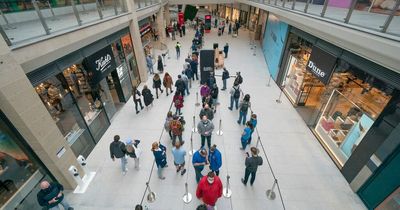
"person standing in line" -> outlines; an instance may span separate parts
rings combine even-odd
[[[251,136],[252,125],[251,125],[250,121],[247,121],[246,123],[246,127],[245,127],[243,132],[241,136],[241,146],[242,144],[241,150],[245,150]]]
[[[181,109],[184,105],[183,104],[184,100],[182,96],[181,97],[180,92],[176,92],[173,98],[173,102],[175,106],[176,110],[175,114],[178,115],[182,115],[181,110]]]
[[[211,146],[211,141],[212,133],[214,129],[214,125],[213,125],[212,121],[209,120],[205,114],[203,117],[202,115],[202,120],[198,123],[197,128],[198,128],[198,132],[201,136],[201,147],[203,148],[205,145],[205,141],[207,138],[207,145],[209,149]]]
[[[174,159],[174,164],[176,167],[176,172],[178,173],[180,170],[182,176],[184,175],[186,171],[185,166],[185,160],[186,152],[184,148],[182,148],[180,142],[176,142],[175,146],[176,147],[172,148],[172,152]]]
[[[142,111],[144,107],[143,107],[141,99],[141,94],[139,90],[137,90],[137,86],[133,86],[132,95],[133,95],[133,99],[135,106],[136,113],[137,115],[140,111],[138,109],[138,102],[141,108]]]
[[[150,75],[151,74],[154,74],[153,66],[153,62],[151,56],[152,55],[148,55],[146,58],[146,63],[149,70]]]
[[[209,106],[208,104],[205,104],[203,109],[201,110],[199,115],[200,119],[203,119],[203,116],[207,116],[207,120],[208,118],[211,122],[212,121],[214,117],[214,113],[213,112]]]
[[[120,140],[120,136],[115,134],[113,142],[109,145],[110,154],[112,161],[115,161],[115,157],[116,158],[121,160],[121,167],[123,175],[125,175],[128,170],[126,166],[127,162],[126,156],[126,145],[121,141]]]
[[[181,95],[184,96],[185,96],[185,84],[183,80],[181,75],[178,75],[178,79],[175,83],[176,90],[178,93],[179,91]]]
[[[239,106],[239,118],[237,122],[239,125],[242,121],[242,123],[244,126],[246,121],[248,110],[251,106],[250,99],[250,95],[248,94],[246,94],[241,102]]]
[[[60,210],[59,204],[60,205],[62,205],[64,210],[74,210],[66,200],[63,193],[64,189],[64,188],[61,184],[53,182],[51,183],[45,180],[40,183],[40,190],[37,194],[37,198],[39,205],[49,210]]]
[[[251,126],[251,134],[247,144],[250,144],[252,139],[252,135],[255,129],[256,129],[257,123],[257,115],[253,113],[252,112],[250,120]]]
[[[229,45],[227,42],[223,49],[225,57],[226,59],[228,57]]]
[[[178,29],[180,37],[182,37],[182,28],[180,24],[178,27]]]
[[[216,145],[214,144],[210,149],[209,151],[208,160],[210,164],[210,170],[216,174],[218,177],[219,175],[219,170],[222,165],[222,156],[219,150],[218,150]]]
[[[224,66],[223,68],[222,78],[223,84],[223,88],[221,90],[223,91],[227,89],[226,85],[227,79],[228,79],[230,78],[229,73],[229,72]]]
[[[142,90],[142,94],[144,99],[144,103],[146,107],[147,111],[148,110],[148,106],[151,105],[152,105],[154,99],[150,89],[148,89],[147,85],[144,85],[143,89]]]
[[[232,25],[233,24],[229,23],[228,28],[228,35],[232,34]]]
[[[219,90],[217,85],[218,84],[214,83],[213,87],[212,87],[210,95],[211,97],[212,108],[214,111],[214,113],[216,113],[216,109],[218,101]]]
[[[175,145],[176,141],[177,136],[178,138],[180,143],[183,144],[182,135],[184,128],[181,122],[180,123],[179,118],[176,114],[175,116],[174,114],[173,119],[170,123],[170,127],[172,134],[172,145]]]
[[[164,127],[166,131],[167,131],[169,135],[171,140],[172,140],[172,135],[170,127],[170,124],[173,119],[173,116],[172,111],[169,111],[167,114],[167,116],[165,120]]]
[[[240,72],[236,72],[236,77],[234,83],[235,85],[235,83],[241,85],[243,83],[243,79]]]
[[[185,71],[182,71],[181,77],[183,82],[184,82],[185,86],[185,90],[187,95],[190,95],[189,88],[189,79],[185,73]]]
[[[196,80],[200,79],[198,77],[198,62],[197,60],[192,58],[192,60],[190,62],[191,69],[193,74],[193,81],[194,81],[196,77]]]
[[[202,148],[201,148],[193,154],[192,160],[192,164],[195,170],[196,177],[196,181],[198,184],[203,175],[201,173],[204,168],[204,166],[208,164],[207,159],[207,153],[206,149]]]
[[[163,73],[164,68],[162,59],[161,55],[158,56],[157,65],[157,70],[160,72],[158,73]]]
[[[164,75],[163,82],[163,86],[165,87],[166,91],[166,96],[170,95],[168,94],[168,90],[169,88],[171,95],[173,91],[172,88],[173,82],[172,78],[169,74],[169,73],[166,72]]]
[[[165,178],[163,175],[163,169],[166,167],[168,167],[167,163],[166,148],[166,147],[161,144],[157,143],[159,142],[155,142],[152,144],[152,148],[151,151],[152,151],[155,158],[156,166],[157,164],[158,171],[157,171],[159,179],[164,180]]]
[[[214,209],[216,203],[218,199],[222,196],[223,186],[221,181],[219,177],[214,174],[213,172],[209,172],[208,175],[202,178],[197,187],[196,194],[197,198],[202,199],[203,202],[207,205],[207,209]]]
[[[236,109],[238,109],[238,105],[239,99],[241,95],[242,91],[239,85],[240,84],[234,83],[234,85],[230,91],[230,107],[227,108],[231,110],[233,109],[233,105],[235,104]]]
[[[178,41],[175,47],[176,51],[177,59],[179,59],[180,55],[180,53],[181,45]]]
[[[163,91],[161,88],[161,80],[159,74],[155,73],[153,79],[153,88],[155,88],[156,92],[156,97],[158,100],[158,90],[160,90],[162,95]]]
[[[188,88],[191,88],[192,86],[193,73],[191,69],[190,62],[191,61],[190,58],[188,58],[185,60],[184,69],[184,73],[187,77],[188,79],[188,86],[189,84]]]
[[[241,182],[245,185],[246,185],[249,177],[251,174],[250,185],[252,186],[255,180],[258,167],[259,166],[263,164],[263,160],[262,157],[258,156],[259,150],[255,147],[251,147],[250,152],[251,150],[251,156],[250,158],[249,153],[246,153],[247,155],[245,162],[245,166],[246,166],[245,170],[245,174],[244,178],[241,178]]]
[[[214,75],[211,71],[208,79],[207,82],[208,87],[210,88],[214,87],[213,86],[216,82],[216,80]]]
[[[140,140],[138,140],[132,141],[130,138],[126,143],[126,154],[130,157],[134,159],[135,166],[134,166],[136,170],[139,170],[140,166],[140,157],[142,153],[141,149],[138,146],[140,142]]]
[[[208,87],[206,83],[205,83],[201,86],[200,91],[200,95],[202,98],[202,103],[204,104],[206,98],[209,96],[211,91],[209,87]]]
[[[185,24],[182,24],[182,29],[183,35],[184,37],[186,33],[186,29]]]

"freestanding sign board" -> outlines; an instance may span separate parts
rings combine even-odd
[[[311,55],[307,63],[306,69],[319,79],[322,83],[326,85],[330,80],[332,74],[336,63],[337,57],[315,46],[313,46]]]
[[[200,53],[200,74],[201,80],[200,78],[200,83],[203,84],[209,79],[210,73],[214,73],[214,61],[215,51],[213,50],[201,50]]]
[[[212,19],[211,15],[205,15],[205,32],[208,33],[210,32],[211,28],[211,17]]]

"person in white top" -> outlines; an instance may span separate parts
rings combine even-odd
[[[139,160],[142,153],[142,151],[138,146],[140,142],[140,140],[135,140],[133,142],[130,138],[126,143],[126,153],[129,157],[134,158],[135,165],[135,169],[138,170],[139,170],[140,167]]]

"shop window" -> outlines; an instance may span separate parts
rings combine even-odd
[[[7,209],[13,209],[16,207],[9,203],[19,204],[23,200],[26,194],[22,193],[31,191],[34,185],[38,183],[45,173],[41,169],[39,165],[31,155],[7,123],[0,117],[0,207]]]

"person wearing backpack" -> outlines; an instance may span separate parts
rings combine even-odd
[[[175,92],[175,94],[173,98],[173,101],[176,109],[176,113],[174,114],[178,115],[182,115],[181,110],[181,109],[183,106],[184,99],[183,98],[181,94],[179,93],[181,92]]]
[[[165,178],[162,173],[164,168],[169,166],[167,164],[166,148],[165,146],[157,142],[152,143],[152,147],[151,151],[152,151],[155,158],[156,166],[157,164],[158,171],[157,171],[159,179],[164,180]]]
[[[247,114],[249,109],[251,105],[250,100],[250,95],[248,94],[246,94],[241,102],[239,106],[239,118],[237,122],[239,125],[242,122],[243,125],[245,125]]]
[[[114,161],[115,161],[115,157],[116,158],[121,160],[121,167],[123,175],[125,175],[128,169],[127,170],[126,164],[127,166],[126,151],[126,145],[122,142],[120,140],[120,136],[115,134],[113,142],[111,143],[109,147],[111,159]]]
[[[250,185],[254,185],[253,184],[255,180],[256,174],[258,167],[259,166],[263,164],[263,160],[262,157],[258,156],[259,150],[255,147],[251,147],[250,152],[251,150],[251,158],[248,152],[247,155],[245,162],[245,174],[244,178],[241,178],[241,182],[245,185],[246,185],[249,177],[251,174]]]
[[[126,154],[130,157],[134,159],[135,167],[136,170],[139,170],[140,165],[139,162],[142,151],[141,150],[138,146],[140,142],[140,140],[136,140],[132,141],[130,138],[126,143]]]
[[[233,108],[234,103],[237,110],[238,109],[239,99],[241,95],[242,90],[241,89],[238,83],[234,83],[234,85],[230,91],[230,96],[231,94],[230,101],[230,107],[228,107],[231,111]]]
[[[137,86],[133,86],[132,95],[133,95],[133,99],[135,106],[136,113],[137,115],[140,111],[138,109],[138,102],[141,108],[142,111],[144,107],[143,107],[141,99],[141,94],[139,90],[137,90]]]
[[[178,116],[174,115],[173,118],[173,119],[170,123],[170,127],[172,134],[172,145],[175,145],[176,141],[177,136],[182,146],[183,142],[182,137],[183,127],[182,123],[180,121]]]
[[[243,83],[243,79],[240,72],[236,72],[236,77],[234,83],[235,84],[239,84],[239,85]]]
[[[229,73],[229,72],[224,66],[223,68],[222,78],[223,84],[223,88],[221,90],[223,91],[227,89],[226,85],[227,79],[228,79],[230,78]]]

